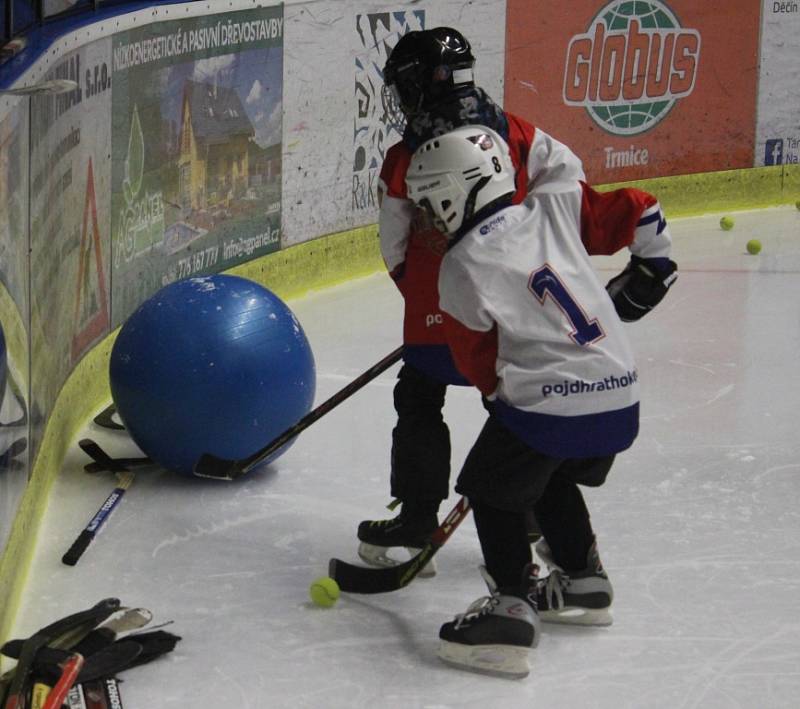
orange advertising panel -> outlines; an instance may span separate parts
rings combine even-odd
[[[568,145],[583,159],[589,181],[597,184],[661,176],[753,167],[754,154],[760,3],[749,0],[718,2],[643,0],[572,0],[562,3],[538,0],[508,0],[504,108],[525,118]]]

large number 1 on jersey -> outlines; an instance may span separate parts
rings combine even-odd
[[[602,338],[605,334],[595,319],[589,320],[579,305],[549,265],[546,265],[531,274],[528,283],[528,288],[536,297],[540,303],[544,304],[548,294],[562,311],[573,327],[573,331],[570,336],[574,342],[581,346],[586,346]]]

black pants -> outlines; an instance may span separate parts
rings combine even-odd
[[[449,496],[449,484],[451,447],[449,431],[442,414],[445,399],[446,385],[428,376],[408,364],[404,364],[398,375],[398,380],[394,390],[394,403],[398,418],[392,436],[391,467],[391,496],[419,507],[437,510],[440,502]]]
[[[456,490],[470,499],[487,569],[499,587],[519,585],[521,570],[532,558],[526,532],[525,513],[532,509],[557,564],[568,571],[585,569],[587,554],[594,540],[590,517],[578,485],[595,486],[603,485],[615,457],[560,459],[549,457],[530,448],[511,432],[495,416],[490,415],[470,452],[458,478]]]

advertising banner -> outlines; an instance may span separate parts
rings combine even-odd
[[[282,248],[327,235],[367,226],[369,231],[378,220],[377,179],[387,149],[400,139],[404,118],[389,95],[383,91],[383,68],[398,39],[409,31],[454,25],[470,42],[476,58],[476,80],[500,104],[502,99],[505,35],[504,17],[506,0],[487,0],[469,5],[467,12],[463,0],[438,0],[434,2],[361,2],[357,0],[318,0],[311,6],[302,1],[287,12],[285,45],[284,166],[283,177]]]
[[[386,150],[401,139],[405,121],[403,114],[390,92],[385,89],[383,81],[383,68],[397,40],[409,31],[425,29],[425,11],[413,11],[360,14],[356,16],[357,52],[355,59],[355,103],[356,109],[354,139],[352,207],[354,211],[377,210],[377,181]]]
[[[220,271],[279,249],[281,232],[281,177],[283,65],[283,8],[279,6],[157,23],[117,34],[113,37],[112,108],[113,135],[112,214],[112,321],[116,326],[155,290],[178,279]]]
[[[758,66],[759,3],[726,3],[723,11],[717,4],[682,0],[611,0],[601,5],[593,0],[576,0],[566,3],[508,0],[505,108],[524,117],[567,144],[583,159],[589,181],[607,183],[652,177],[750,167],[753,157]]]
[[[64,381],[80,357],[108,332],[110,319],[109,287],[110,181],[111,124],[105,117],[110,116],[110,40],[100,39],[63,56],[44,78],[70,79],[76,82],[76,88],[65,93],[36,95],[31,98],[30,182],[32,422],[34,439],[38,440],[45,412],[49,412]]]
[[[797,78],[800,67],[800,1],[789,1],[763,0],[761,38],[760,76],[755,166],[764,166],[786,164],[797,164],[800,160],[800,83]]]

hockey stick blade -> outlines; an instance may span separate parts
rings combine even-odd
[[[125,430],[125,426],[115,421],[114,417],[116,414],[116,407],[113,403],[96,415],[92,422],[101,427],[113,430]]]
[[[94,462],[85,466],[85,471],[93,473],[103,470],[113,472],[126,472],[132,467],[155,465],[154,461],[148,457],[132,458],[111,458],[97,443],[91,439],[86,438],[79,441],[79,446]]]
[[[326,414],[401,359],[403,348],[399,347],[367,370],[355,379],[265,446],[251,455],[240,459],[226,459],[210,453],[203,453],[194,466],[194,474],[199,477],[227,480],[235,480],[247,473],[320,418]]]
[[[470,509],[469,503],[466,497],[462,497],[450,513],[433,533],[421,551],[406,562],[390,567],[380,568],[359,566],[334,558],[329,561],[329,576],[335,580],[342,591],[361,594],[371,594],[391,592],[404,587],[412,581],[445,543],[468,513]]]

